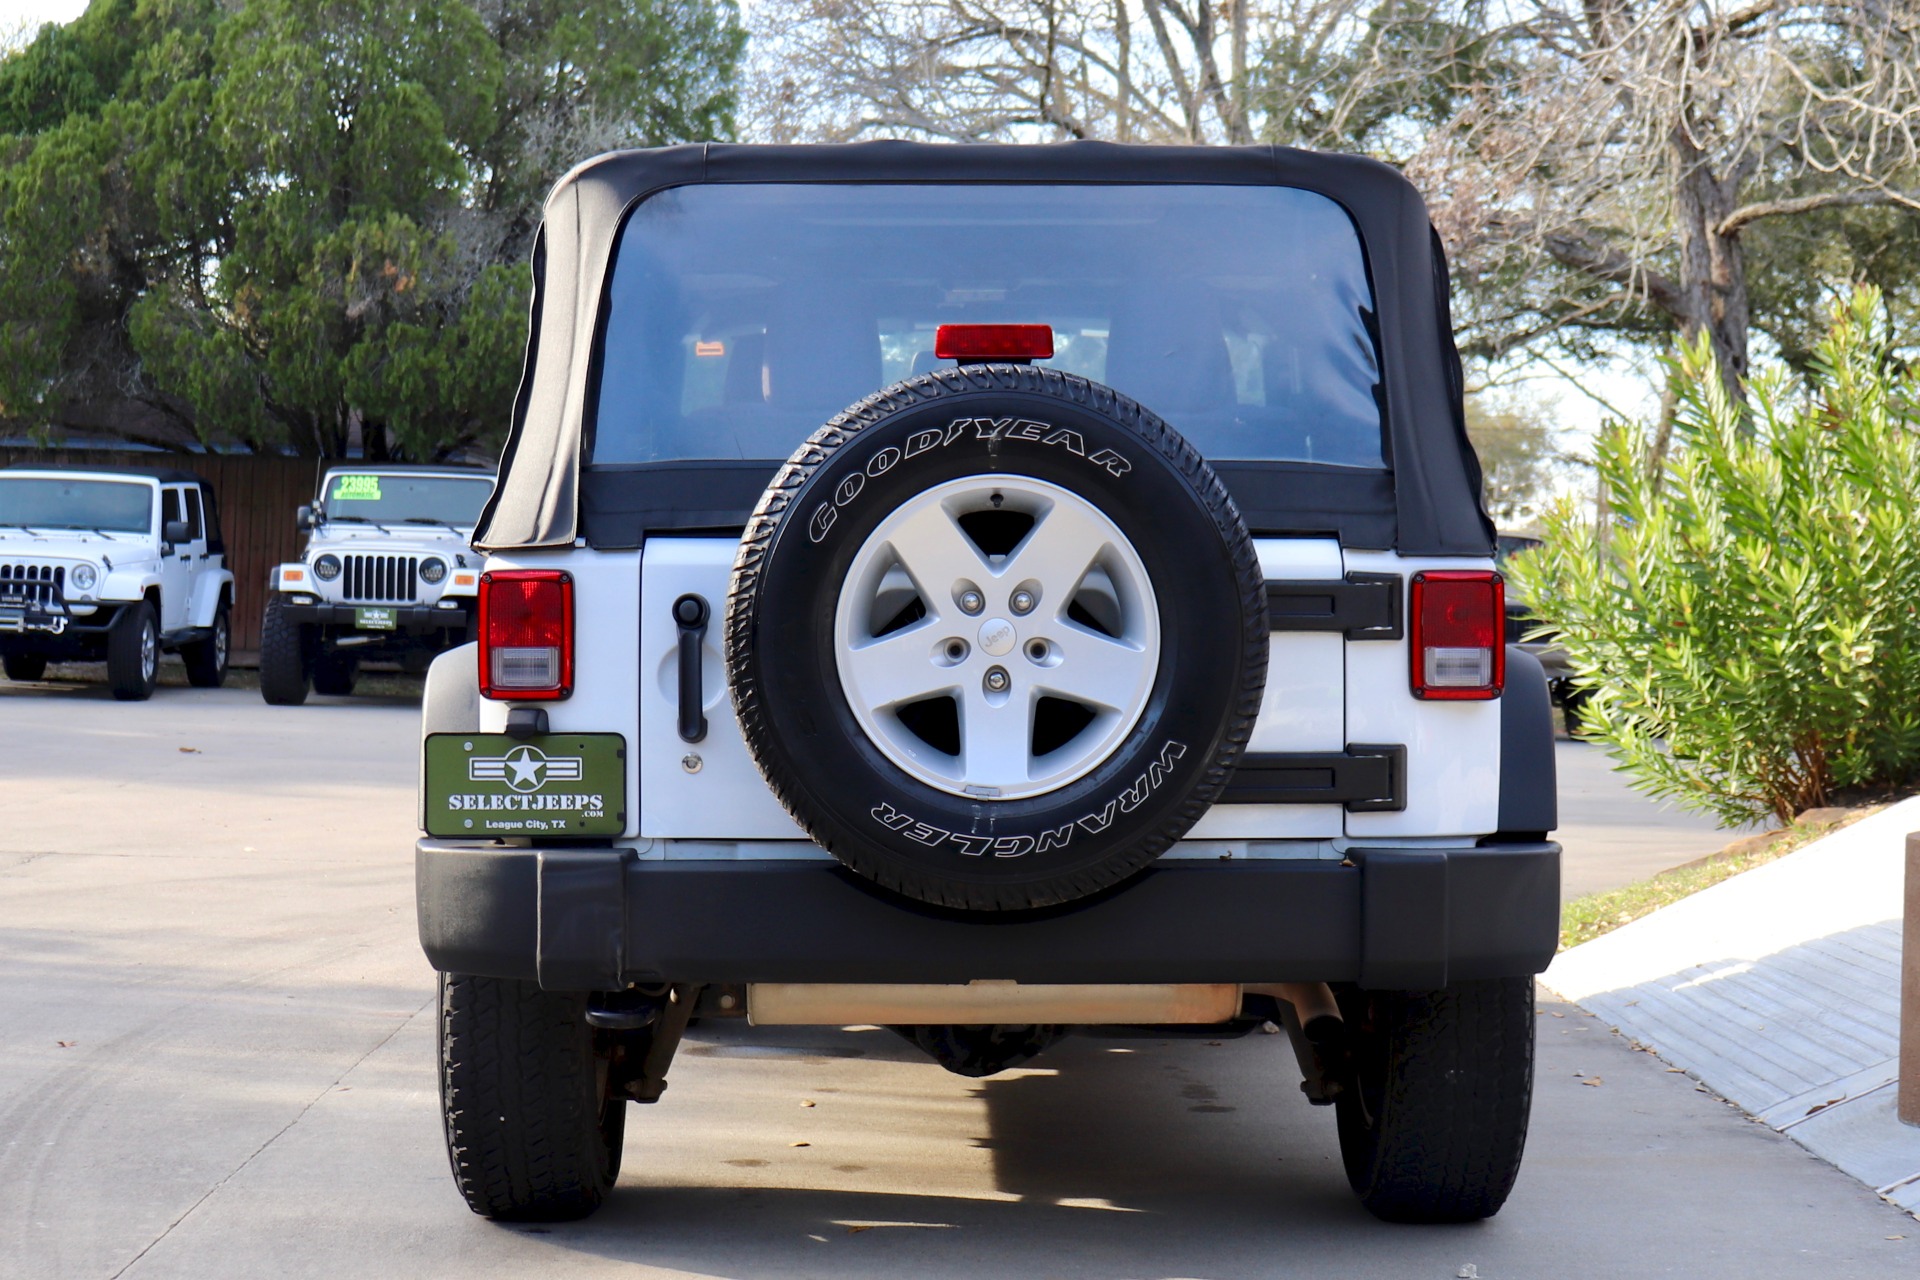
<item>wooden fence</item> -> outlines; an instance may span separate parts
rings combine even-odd
[[[304,535],[296,529],[294,517],[297,506],[313,501],[320,464],[311,459],[247,455],[183,454],[136,451],[76,450],[0,447],[0,467],[16,464],[44,464],[70,466],[124,466],[179,469],[205,476],[214,486],[226,548],[226,565],[235,575],[232,647],[249,661],[258,649],[268,575],[273,565],[298,557]]]

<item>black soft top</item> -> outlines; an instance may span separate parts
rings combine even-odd
[[[781,459],[582,466],[598,327],[616,239],[628,211],[654,192],[695,183],[1048,183],[1272,185],[1312,190],[1342,204],[1360,232],[1377,304],[1389,470],[1385,472],[1289,462],[1215,464],[1255,534],[1336,536],[1348,547],[1397,550],[1407,555],[1490,556],[1495,534],[1480,501],[1481,471],[1465,434],[1460,367],[1451,332],[1445,262],[1422,199],[1396,170],[1366,158],[1271,147],[1166,147],[1080,142],[1033,146],[931,144],[879,141],[845,145],[777,146],[698,144],[609,154],[583,164],[560,180],[548,198],[533,255],[534,289],[527,359],[496,487],[480,518],[472,545],[495,551],[571,545],[582,535],[596,547],[637,547],[649,532],[740,529]]]

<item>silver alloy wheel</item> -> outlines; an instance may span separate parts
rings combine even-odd
[[[158,658],[158,640],[156,627],[149,618],[143,622],[141,641],[141,671],[144,680],[151,681],[156,677]]]
[[[1160,635],[1157,601],[1143,561],[1120,529],[1092,503],[1065,488],[1027,477],[986,475],[952,481],[921,493],[888,515],[855,554],[835,609],[837,670],[854,715],[867,736],[890,761],[921,782],[953,795],[1015,800],[1056,790],[1088,774],[1111,755],[1141,719],[1159,669]]]
[[[215,621],[214,650],[216,669],[223,670],[227,667],[230,639],[230,624],[228,616],[223,613],[217,613]]]

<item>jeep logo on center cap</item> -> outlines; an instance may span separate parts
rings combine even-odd
[[[980,648],[990,656],[1004,656],[1013,649],[1016,638],[1016,631],[1013,624],[1006,619],[992,618],[983,623],[978,634]]]

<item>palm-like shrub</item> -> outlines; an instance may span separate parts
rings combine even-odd
[[[1672,451],[1656,468],[1643,426],[1611,426],[1598,443],[1598,479],[1608,516],[1598,526],[1572,501],[1561,502],[1545,519],[1545,545],[1510,566],[1519,591],[1560,640],[1592,695],[1583,718],[1643,790],[1737,822],[1772,814],[1784,819],[1852,790],[1902,784],[1920,770],[1920,419],[1914,376],[1896,363],[1875,293],[1865,290],[1834,310],[1832,326],[1804,380],[1773,372],[1754,379],[1746,407],[1729,401],[1704,342],[1685,349],[1672,367],[1680,390]]]

